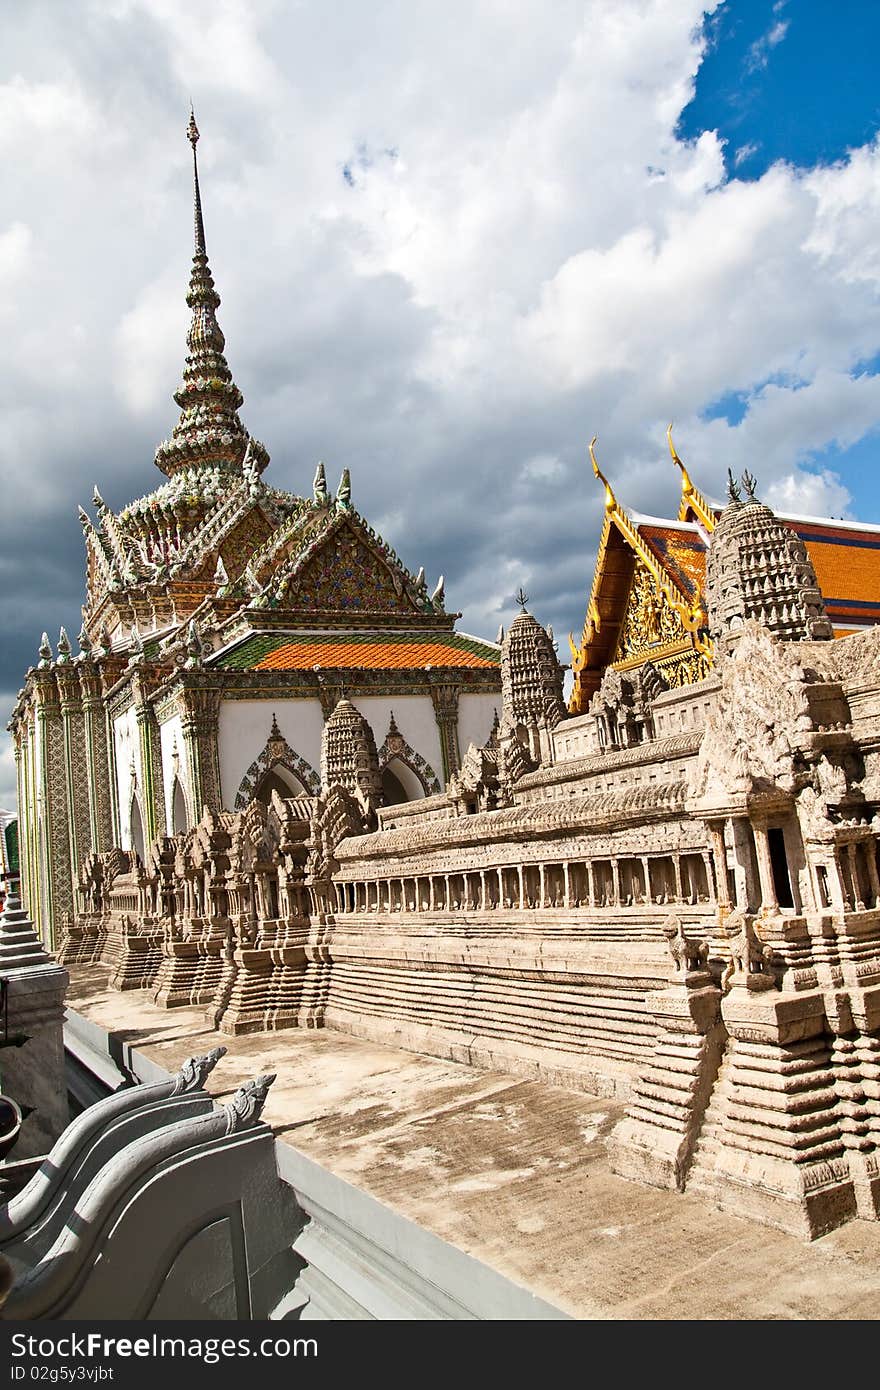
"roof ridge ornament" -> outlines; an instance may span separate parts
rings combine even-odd
[[[727,496],[729,505],[734,506],[739,506],[743,505],[740,485],[734,477],[732,470],[728,468]]]
[[[680,469],[682,484],[682,492],[678,519],[685,522],[689,511],[695,515],[699,524],[710,534],[714,530],[715,522],[714,510],[704,495],[694,484],[683,461],[676,450],[672,437],[673,422],[667,426],[666,437],[672,461]]]
[[[594,474],[605,487],[605,507],[608,512],[615,510],[617,505],[614,493],[608,480],[599,466],[595,452],[595,447],[599,435],[594,435],[589,446],[589,452]]]
[[[756,495],[757,479],[746,469],[741,476],[741,482],[746,494],[746,501],[749,503],[758,503],[759,499]]]

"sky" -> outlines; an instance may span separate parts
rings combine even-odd
[[[189,102],[195,103],[207,241],[231,369],[246,398],[241,419],[272,455],[267,483],[306,493],[320,458],[332,483],[349,466],[354,504],[431,588],[441,572],[461,629],[491,638],[512,617],[520,584],[567,656],[566,633],[582,629],[603,503],[588,461],[589,438],[623,504],[644,513],[675,515],[679,485],[663,436],[673,420],[677,447],[702,491],[720,497],[727,468],[756,473],[761,496],[783,511],[880,521],[880,143],[880,104],[871,64],[880,44],[880,7],[861,0],[734,0],[708,7],[694,0],[342,0],[187,0],[0,0],[0,471],[4,504],[0,566],[0,713],[3,725],[44,631],[79,631],[85,560],[76,504],[89,506],[94,484],[115,509],[161,483],[152,455],[174,425],[188,314],[184,300],[192,251]],[[14,801],[14,764],[6,734],[0,747],[0,806]]]

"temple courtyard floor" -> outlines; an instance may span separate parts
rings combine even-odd
[[[73,968],[68,1002],[79,1014],[172,1073],[184,1058],[224,1044],[229,1052],[209,1079],[209,1090],[222,1101],[242,1082],[264,1072],[278,1073],[263,1114],[277,1138],[574,1317],[582,1319],[873,1319],[880,1317],[880,1223],[856,1221],[811,1243],[724,1212],[699,1197],[656,1190],[619,1179],[610,1172],[604,1140],[624,1109],[620,1102],[390,1048],[327,1030],[226,1037],[207,1027],[201,1009],[158,1009],[146,992],[114,992],[96,969]]]

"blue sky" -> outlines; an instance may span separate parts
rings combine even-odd
[[[683,139],[695,139],[706,129],[716,129],[723,142],[727,178],[749,181],[758,180],[779,160],[803,171],[844,160],[849,151],[872,141],[880,128],[880,90],[877,83],[877,60],[880,53],[880,5],[871,0],[732,0],[703,19],[705,48],[692,99],[682,112],[676,129]],[[829,466],[842,477],[852,497],[850,510],[863,519],[880,520],[880,439],[876,428],[849,448],[834,444],[806,456],[806,463],[818,471]],[[760,384],[749,392],[727,392],[704,408],[704,419],[723,418],[738,425],[747,411],[750,396],[760,393]],[[861,373],[876,375],[880,363],[877,353],[855,368]]]
[[[45,630],[78,632],[84,585],[78,502],[90,509],[94,484],[116,510],[156,487],[155,446],[171,432],[184,351],[192,228],[187,113],[195,100],[207,238],[230,366],[245,398],[241,419],[272,455],[266,482],[302,494],[323,458],[331,483],[350,467],[354,503],[414,571],[445,577],[447,601],[468,631],[490,637],[513,616],[520,584],[561,639],[582,627],[603,507],[586,452],[590,437],[624,505],[644,513],[675,515],[679,480],[664,441],[667,422],[698,486],[720,498],[728,468],[756,473],[761,494],[781,510],[879,521],[880,387],[880,116],[872,66],[880,49],[880,6],[872,0],[715,4],[707,21],[701,0],[374,0],[337,0],[331,11],[319,0],[83,0],[6,6],[0,67],[0,488],[17,503],[0,555],[0,727]],[[0,806],[10,798],[14,777],[9,742],[0,735]]]
[[[706,129],[717,129],[726,142],[725,159],[729,174],[746,179],[758,178],[774,161],[783,160],[804,168],[841,159],[847,151],[872,139],[880,126],[880,93],[877,82],[877,63],[880,52],[880,7],[875,0],[732,0],[704,21],[707,47],[697,76],[695,96],[682,113],[678,127],[684,138],[694,138]]]

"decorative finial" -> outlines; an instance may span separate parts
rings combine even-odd
[[[57,650],[57,659],[59,663],[69,663],[71,659],[71,653],[72,649],[70,640],[65,628],[63,625],[60,629]]]
[[[505,633],[504,625],[500,624],[498,630],[496,637],[496,644],[500,646],[503,642]]]
[[[687,495],[693,492],[693,485],[686,468],[676,450],[672,438],[672,433],[673,425],[671,421],[667,429],[667,441],[673,463],[680,469],[682,477],[682,494]]]
[[[594,435],[589,446],[589,452],[595,476],[602,482],[605,488],[605,509],[612,512],[616,506],[616,501],[613,492],[607,479],[599,467],[595,452],[595,446],[599,436]]]
[[[315,473],[313,483],[313,497],[314,505],[321,506],[328,504],[329,496],[326,481],[325,466],[323,461],[319,461]]]
[[[524,588],[520,586],[515,596],[515,602],[519,605],[522,612],[526,612],[529,600],[529,596],[525,593]]]
[[[426,580],[424,567],[422,565],[419,570],[415,580],[415,586],[417,590],[422,590],[426,589]]]
[[[190,116],[186,133],[189,141],[194,148],[200,137],[200,134],[195,120],[193,107],[191,103]]]
[[[741,476],[742,485],[746,493],[746,500],[749,502],[758,503],[758,499],[755,493],[757,482],[756,478],[746,469]]]
[[[442,607],[444,602],[445,594],[445,585],[444,576],[440,575],[435,589],[431,595],[431,603],[436,606]]]
[[[347,467],[343,470],[336,496],[336,504],[338,510],[351,510],[351,492],[350,471]]]
[[[282,739],[283,737],[277,722],[277,718],[275,712],[273,712],[269,738],[273,741]]]
[[[739,484],[734,477],[731,469],[728,469],[728,476],[727,493],[729,504],[736,506],[742,504],[742,498]]]
[[[38,669],[46,669],[51,663],[52,659],[52,650],[46,631],[42,633],[39,649],[39,656]]]
[[[218,589],[226,587],[229,583],[229,577],[223,560],[222,555],[218,555],[214,576],[214,584]]]
[[[82,658],[90,658],[92,650],[92,643],[86,628],[85,622],[83,622],[78,637],[78,642]]]
[[[184,664],[186,669],[199,669],[203,663],[203,645],[198,626],[194,618],[191,618],[187,628],[185,643],[186,659]]]

